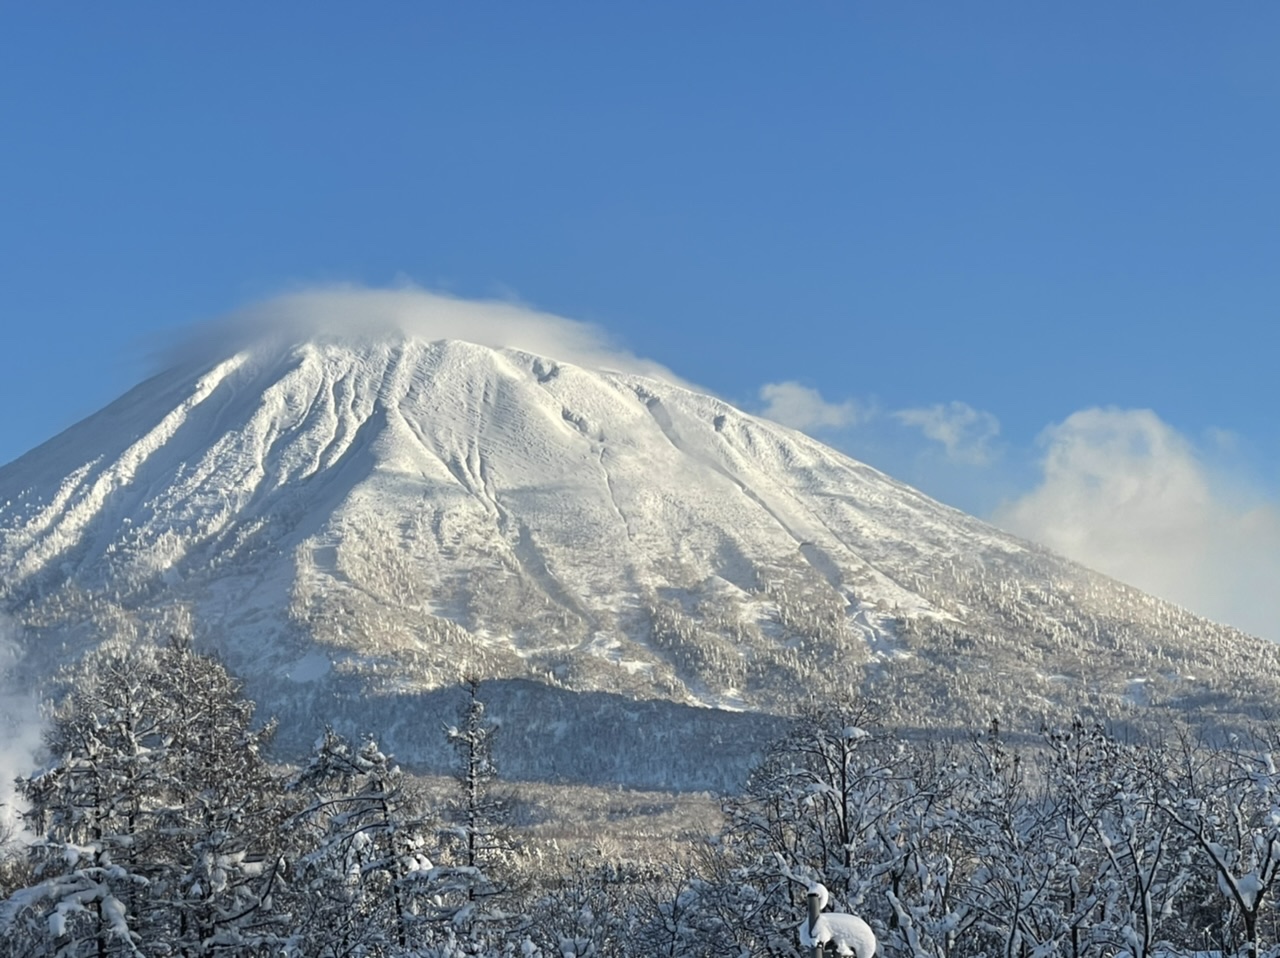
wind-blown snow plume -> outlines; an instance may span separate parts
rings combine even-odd
[[[397,332],[429,341],[460,340],[483,346],[518,349],[592,369],[638,374],[686,386],[685,382],[660,364],[641,359],[612,342],[601,328],[510,302],[465,300],[407,285],[390,290],[348,285],[339,285],[304,290],[268,299],[188,331],[177,346],[163,352],[165,366],[177,361],[220,358],[227,353],[264,340],[299,341],[320,338],[378,337]]]
[[[1273,586],[1280,577],[1280,508],[1239,491],[1217,477],[1191,443],[1150,410],[1083,409],[1046,430],[1042,438],[1047,447],[1040,486],[998,509],[993,522],[1122,580],[1206,615],[1274,640],[1280,640],[1280,597]]]

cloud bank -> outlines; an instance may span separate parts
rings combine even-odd
[[[635,356],[612,341],[601,328],[511,302],[461,299],[409,285],[388,289],[338,285],[307,289],[275,297],[184,332],[180,340],[161,351],[161,361],[167,365],[188,361],[206,362],[264,342],[294,342],[318,338],[376,337],[395,332],[430,341],[454,339],[491,347],[515,349],[589,368],[642,375],[689,386],[664,366]]]
[[[1206,616],[1277,641],[1280,636],[1280,508],[1214,472],[1192,443],[1148,410],[1094,409],[1080,411],[1044,431],[1041,440],[1046,448],[1041,481],[1035,489],[995,510],[994,523],[1112,576]]]

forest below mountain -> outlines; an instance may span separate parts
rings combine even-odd
[[[807,889],[818,880],[831,890],[833,910],[858,914],[873,927],[883,953],[923,958],[1163,956],[1207,951],[1256,957],[1280,953],[1280,775],[1273,758],[1280,736],[1275,726],[1213,745],[1171,726],[1162,740],[1126,740],[1079,720],[1014,748],[993,726],[956,743],[901,738],[864,701],[812,702],[765,752],[741,792],[722,798],[720,828],[637,852],[566,821],[560,838],[548,838],[515,783],[501,780],[492,757],[495,735],[477,682],[468,683],[459,712],[420,716],[455,750],[455,781],[447,791],[428,789],[370,740],[352,742],[328,729],[305,762],[282,768],[266,758],[274,724],[255,723],[253,707],[223,665],[176,639],[163,646],[106,644],[62,677],[63,697],[48,718],[45,767],[18,782],[27,806],[25,833],[9,836],[0,879],[0,940],[9,954],[42,958],[90,956],[463,956],[798,956]]]

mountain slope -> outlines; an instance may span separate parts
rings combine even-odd
[[[387,718],[471,672],[518,684],[492,688],[515,703],[526,739],[544,730],[580,753],[585,735],[553,700],[596,692],[622,717],[636,699],[717,708],[681,725],[696,742],[720,737],[722,766],[731,768],[761,728],[747,713],[782,714],[807,694],[862,689],[924,725],[984,724],[993,713],[1024,726],[1083,708],[1136,720],[1159,703],[1249,713],[1273,700],[1280,670],[1275,647],[1202,620],[1001,533],[808,438],[683,387],[639,376],[591,370],[512,350],[395,335],[259,345],[200,368],[170,370],[0,471],[0,589],[6,607],[29,626],[31,672],[45,675],[65,642],[76,649],[131,620],[188,616],[201,639],[220,648],[265,707],[288,716],[285,741],[310,739],[312,718],[344,714],[353,725],[402,726]],[[401,729],[401,746],[429,758],[435,721],[424,736]],[[612,771],[561,771],[599,778],[626,773],[626,754]]]

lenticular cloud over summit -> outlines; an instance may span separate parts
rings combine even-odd
[[[214,359],[261,342],[378,337],[397,333],[425,341],[456,340],[496,348],[511,348],[557,359],[590,369],[636,374],[686,386],[685,382],[661,364],[639,358],[615,344],[601,328],[515,303],[492,300],[466,300],[410,286],[387,289],[343,285],[308,289],[275,297],[242,309],[192,330],[166,360]]]

